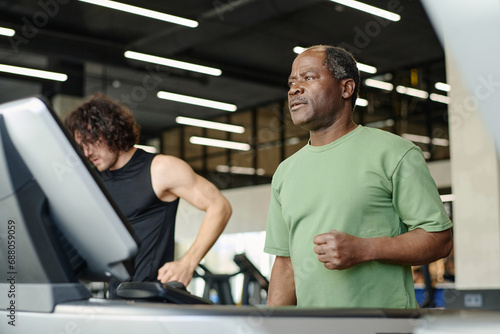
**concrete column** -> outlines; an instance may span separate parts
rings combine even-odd
[[[481,89],[470,90],[466,84],[453,58],[453,53],[445,46],[447,68],[447,81],[451,86],[449,112],[450,149],[452,180],[452,188],[455,198],[453,205],[455,263],[456,289],[500,289],[500,189],[498,156],[490,126],[486,125],[484,115],[479,112],[481,96],[476,96]],[[470,92],[477,92],[473,96]]]

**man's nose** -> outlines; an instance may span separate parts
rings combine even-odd
[[[290,87],[289,90],[288,94],[291,95],[302,94],[303,92],[303,88],[300,84],[296,84],[296,85]]]

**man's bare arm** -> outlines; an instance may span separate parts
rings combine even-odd
[[[233,211],[228,201],[212,183],[195,173],[188,164],[179,159],[166,156],[159,156],[155,158],[157,165],[152,167],[152,172],[156,177],[155,192],[160,193],[160,198],[167,198],[173,195],[183,199],[197,208],[206,212],[195,240],[181,260],[167,263],[159,270],[158,278],[161,282],[178,281],[186,285],[189,283],[198,264],[210,249],[223,231]]]
[[[286,257],[276,256],[276,257],[271,274],[269,287],[267,305],[270,306],[275,306],[296,305],[297,301],[296,298],[294,276],[294,272],[290,257]]]
[[[451,229],[439,232],[427,232],[422,229],[418,228],[414,230],[394,237],[360,238],[338,231],[334,230],[324,234],[317,235],[313,241],[316,245],[314,249],[315,253],[318,254],[318,260],[324,263],[325,267],[329,269],[346,269],[360,263],[374,260],[389,263],[395,263],[405,265],[420,265],[432,262],[441,258],[448,256],[453,246],[453,242]]]

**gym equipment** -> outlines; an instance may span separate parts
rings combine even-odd
[[[236,275],[240,273],[238,272],[231,274],[215,274],[210,271],[207,267],[199,263],[199,267],[205,272],[202,274],[198,273],[198,271],[195,271],[194,277],[198,277],[202,278],[205,282],[205,286],[203,296],[206,299],[210,299],[210,295],[212,291],[216,292],[218,299],[213,303],[223,305],[235,305],[231,290],[231,287],[229,279]]]
[[[8,279],[0,280],[0,294],[9,298],[8,303],[12,311],[41,312],[51,313],[58,304],[79,300],[87,300],[93,296],[81,281],[107,281],[112,278],[123,282],[130,278],[131,261],[138,248],[139,242],[128,222],[106,191],[95,171],[91,168],[70,134],[65,129],[46,101],[33,97],[0,105],[0,265]]]
[[[263,290],[267,297],[267,293],[269,282],[260,272],[246,256],[245,254],[235,254],[233,261],[240,267],[240,271],[230,274],[214,274],[205,266],[201,264],[199,266],[205,273],[201,274],[196,271],[194,277],[201,277],[205,282],[203,298],[209,299],[212,291],[216,292],[218,298],[214,303],[222,305],[235,305],[231,289],[230,279],[236,275],[243,274],[244,278],[242,290],[242,294],[241,305],[258,305],[265,304],[266,298],[262,298],[261,291]]]
[[[265,304],[267,297],[269,282],[266,277],[261,274],[260,272],[246,256],[244,253],[235,255],[234,261],[241,269],[240,273],[244,273],[244,279],[241,304],[244,305],[248,305]],[[264,291],[266,295],[266,299],[263,299],[261,295],[261,291]],[[251,303],[251,299],[253,300]]]

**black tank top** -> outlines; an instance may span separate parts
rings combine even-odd
[[[135,258],[135,272],[132,281],[157,281],[158,269],[166,262],[174,261],[174,242],[175,220],[179,199],[171,202],[162,202],[153,191],[151,177],[151,162],[156,155],[137,149],[130,161],[120,169],[111,171],[105,171],[100,173],[105,186],[119,207],[128,219],[142,243]]]

